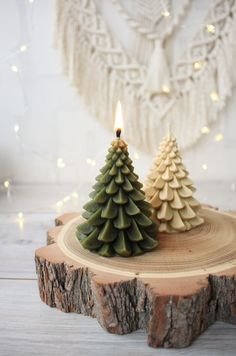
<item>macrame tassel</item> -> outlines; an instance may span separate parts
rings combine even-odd
[[[167,61],[166,54],[161,41],[157,40],[155,43],[155,47],[148,67],[146,80],[143,85],[143,92],[146,97],[146,93],[150,97],[156,94],[165,93],[170,90],[170,78],[169,69]]]

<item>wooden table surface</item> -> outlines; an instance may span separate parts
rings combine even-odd
[[[4,196],[0,202],[0,304],[0,355],[7,356],[20,355],[24,356],[29,355],[104,355],[123,355],[143,355],[210,355],[215,356],[236,355],[236,325],[231,325],[218,322],[211,327],[189,348],[176,350],[154,349],[147,346],[145,331],[140,330],[131,334],[122,336],[109,334],[100,327],[96,320],[78,314],[66,314],[50,308],[41,302],[39,298],[34,263],[34,252],[36,248],[45,244],[47,229],[52,226],[55,213],[50,208],[37,211],[31,207],[35,212],[25,209],[29,205],[23,195],[19,195],[11,207],[4,203]],[[17,211],[26,211],[23,226],[19,222],[17,218]]]

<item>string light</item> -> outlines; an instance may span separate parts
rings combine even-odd
[[[57,160],[57,167],[60,168],[64,168],[65,167],[65,163],[63,159],[64,158],[59,157]]]
[[[202,169],[206,171],[208,168],[207,164],[202,164]]]
[[[18,72],[18,67],[16,65],[12,65],[11,68],[12,71],[16,73]]]
[[[17,123],[15,126],[14,124],[14,129],[15,133],[19,132],[20,128],[20,127]]]
[[[139,158],[140,158],[138,153],[135,153],[134,156],[137,161]]]
[[[166,10],[162,12],[162,16],[167,17],[171,16],[170,15],[170,12],[167,10]]]
[[[162,87],[162,91],[167,94],[170,93],[170,89],[167,85],[163,85]]]
[[[96,161],[89,158],[87,158],[86,161],[87,164],[93,166],[97,165],[96,164]]]
[[[35,0],[28,0],[28,1],[31,5],[34,1]]]
[[[27,49],[27,45],[23,44],[25,45],[21,45],[20,47],[20,51],[22,52],[25,52]]]
[[[212,24],[208,24],[207,23],[206,28],[209,33],[215,33],[215,26]]]
[[[69,201],[70,199],[70,197],[69,196],[65,196],[63,199],[64,204],[65,203]]]
[[[215,91],[214,91],[210,93],[211,100],[214,102],[220,101],[219,100],[219,96],[217,92]]]
[[[218,142],[222,141],[224,137],[222,133],[220,133],[214,136],[216,137],[214,138],[216,142]]]
[[[24,226],[24,214],[21,212],[19,212],[18,215],[18,221],[19,229],[22,230],[23,230]]]
[[[195,70],[197,70],[201,68],[201,66],[199,62],[195,62],[194,65],[193,65]]]
[[[78,198],[78,196],[79,196],[77,192],[74,192],[70,195],[74,198]]]
[[[10,186],[10,182],[7,180],[3,182],[3,186],[8,189]]]
[[[204,126],[204,128],[203,126],[201,130],[202,134],[208,134],[210,132],[210,128],[206,126]]]
[[[62,201],[58,201],[56,204],[56,205],[59,209],[63,204],[63,202]]]
[[[197,61],[193,63],[194,70],[198,70],[202,69],[205,63],[204,61]]]

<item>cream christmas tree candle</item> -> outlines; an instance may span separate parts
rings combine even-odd
[[[176,138],[169,132],[160,145],[158,154],[155,160],[147,179],[145,186],[146,200],[152,205],[153,211],[153,220],[159,222],[159,231],[162,232],[172,233],[184,231],[187,231],[203,223],[203,219],[200,217],[199,212],[200,204],[193,196],[193,194],[196,190],[192,181],[188,178],[189,174],[184,165],[177,145]]]

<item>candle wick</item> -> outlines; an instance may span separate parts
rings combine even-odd
[[[121,129],[117,129],[116,132],[116,137],[119,138],[120,138],[121,133]]]

